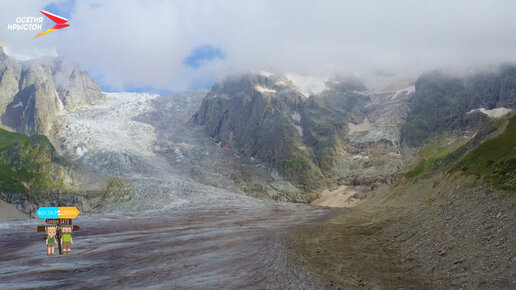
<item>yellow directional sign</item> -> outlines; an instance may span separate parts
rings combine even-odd
[[[72,219],[76,218],[79,214],[80,213],[78,209],[75,207],[59,207],[59,219]]]

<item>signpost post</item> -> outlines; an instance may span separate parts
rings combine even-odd
[[[36,215],[40,218],[45,218],[45,222],[50,225],[54,225],[57,227],[56,236],[60,256],[62,253],[61,245],[60,241],[61,237],[61,232],[60,230],[62,225],[72,225],[72,220],[77,217],[80,213],[76,207],[62,207],[41,207],[37,210]],[[45,226],[37,226],[37,232],[45,232]],[[80,229],[80,227],[76,225],[72,226],[72,231],[76,231]]]

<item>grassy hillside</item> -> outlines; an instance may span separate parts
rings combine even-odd
[[[463,155],[483,142],[487,136],[501,128],[506,120],[504,119],[496,119],[498,120],[493,120],[480,128],[472,139],[466,142],[465,142],[464,137],[452,138],[446,138],[447,135],[442,135],[431,139],[428,144],[421,149],[422,155],[421,161],[404,175],[409,178],[417,178],[436,171],[445,168],[460,159]]]
[[[504,132],[496,137],[483,143],[474,149],[458,163],[452,169],[452,171],[460,170],[467,174],[471,174],[482,177],[496,188],[516,192],[516,115],[510,118]]]

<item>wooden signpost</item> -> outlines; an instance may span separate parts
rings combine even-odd
[[[48,225],[52,225],[57,227],[56,233],[56,237],[59,250],[59,254],[62,255],[61,242],[60,244],[61,236],[61,226],[72,226],[72,231],[76,231],[80,229],[80,227],[76,225],[72,225],[72,219],[77,217],[79,213],[76,207],[60,207],[60,204],[59,207],[40,207],[36,213],[40,218],[46,218],[46,220],[45,221]],[[37,232],[45,232],[46,226],[37,226]],[[47,218],[48,217],[53,217],[51,218]]]

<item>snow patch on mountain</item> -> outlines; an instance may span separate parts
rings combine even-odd
[[[258,91],[262,93],[275,93],[276,91],[276,90],[268,88],[258,85],[257,86],[256,84],[255,89]]]
[[[500,107],[502,108],[497,108],[489,110],[487,110],[484,108],[479,108],[471,110],[466,114],[470,114],[478,111],[485,114],[491,118],[498,118],[512,111],[512,109],[508,108]]]
[[[308,75],[303,75],[291,73],[286,74],[286,78],[290,80],[294,85],[305,97],[309,97],[311,95],[315,95],[320,93],[326,89],[326,85],[327,79],[325,78]]]
[[[258,74],[265,77],[270,77],[274,75],[275,74],[265,71],[261,70],[263,71],[259,71]]]
[[[410,87],[399,90],[395,92],[391,99],[391,100],[395,100],[398,96],[403,95],[407,95],[415,92],[415,86],[410,86]]]

